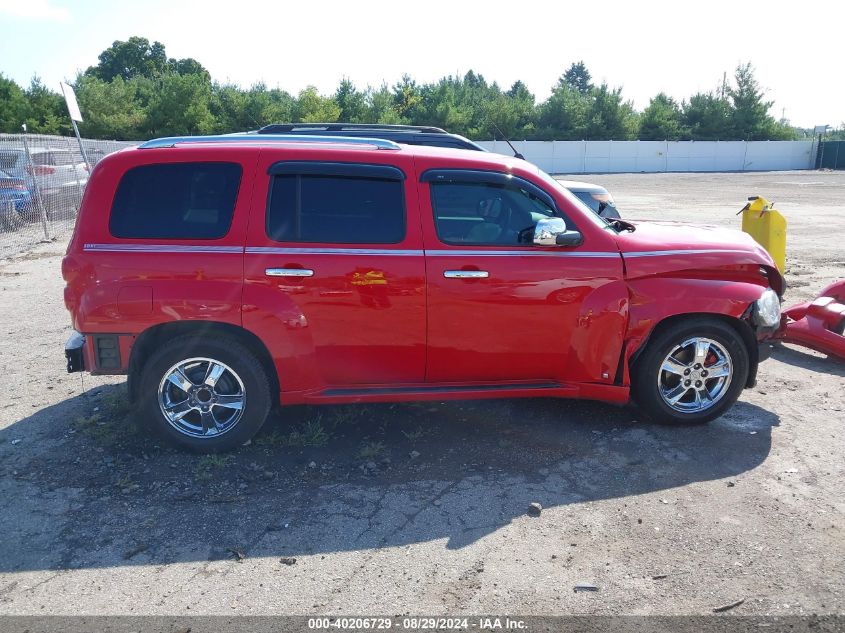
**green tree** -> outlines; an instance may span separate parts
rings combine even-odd
[[[216,131],[223,132],[250,131],[271,124],[291,121],[293,117],[294,99],[289,93],[276,89],[268,89],[264,83],[254,84],[248,91],[231,85],[213,85],[212,92],[211,111],[216,121]]]
[[[698,93],[692,96],[689,101],[682,103],[682,121],[690,136],[694,140],[728,140],[733,138],[730,121],[732,115],[730,102],[719,94],[711,92],[712,93]]]
[[[49,90],[41,81],[36,75],[31,81],[30,85],[24,94],[27,100],[26,119],[27,128],[30,132],[56,135],[70,132],[71,126],[63,97],[57,93]]]
[[[156,96],[149,105],[146,126],[150,137],[157,136],[209,134],[215,130],[216,122],[211,112],[211,84],[200,75],[186,75],[170,74],[163,77],[157,87]]]
[[[425,93],[426,109],[426,117],[425,124],[437,126],[452,132],[467,135],[472,122],[472,115],[469,105],[464,98],[464,91],[461,78],[450,77],[442,79]]]
[[[134,36],[125,41],[117,40],[99,55],[99,64],[88,69],[85,73],[104,80],[109,81],[118,76],[126,80],[138,75],[149,78],[157,77],[165,73],[169,67],[164,45],[159,42],[150,43],[146,38]]]
[[[88,137],[140,139],[156,135],[246,131],[279,121],[404,123],[437,126],[475,139],[502,135],[515,139],[563,140],[648,139],[784,139],[807,134],[769,116],[770,105],[749,64],[738,66],[732,87],[725,82],[715,92],[695,94],[680,105],[663,93],[654,97],[640,116],[618,88],[594,84],[584,61],[574,62],[558,80],[547,100],[539,104],[521,80],[504,90],[474,70],[422,84],[406,73],[395,85],[359,90],[349,78],[344,78],[332,95],[322,95],[311,85],[295,96],[260,83],[244,89],[234,85],[213,83],[207,70],[195,58],[168,58],[163,44],[134,36],[125,41],[118,40],[100,54],[98,63],[76,78],[75,87],[85,119],[81,131]],[[26,90],[0,74],[0,131],[17,132],[24,121],[32,131],[69,134],[69,124],[62,97],[35,78]]]
[[[491,89],[492,93],[482,105],[482,111],[484,115],[483,123],[476,132],[479,137],[493,138],[524,139],[534,134],[535,120],[535,111],[534,96],[530,93],[522,82],[516,81],[509,91],[503,93]]]
[[[587,121],[585,139],[590,140],[635,140],[638,127],[638,116],[630,101],[624,101],[621,94],[621,88],[610,89],[604,82],[599,88],[594,88],[589,92],[590,105],[587,115]]]
[[[341,108],[332,97],[322,97],[314,86],[309,86],[299,93],[293,112],[295,120],[299,122],[334,122],[338,121],[341,113]]]
[[[90,138],[136,140],[144,139],[147,135],[146,114],[141,95],[152,92],[151,80],[140,77],[135,77],[125,82],[122,77],[115,77],[112,81],[107,82],[92,76],[83,75],[77,78],[75,88],[84,120],[80,125],[80,131],[83,136]]]
[[[531,137],[535,134],[537,119],[537,113],[535,100],[535,96],[530,92],[525,84],[521,81],[517,80],[506,93],[507,97],[512,100],[514,109],[517,116],[516,128],[512,132],[515,138],[519,138],[526,139]]]
[[[794,133],[788,126],[779,123],[768,113],[774,102],[764,100],[765,91],[759,85],[754,76],[753,68],[749,62],[738,66],[735,72],[735,86],[728,88],[728,93],[732,106],[730,117],[730,128],[733,138],[747,140],[769,140],[794,137]]]
[[[394,108],[394,95],[387,85],[383,84],[379,89],[368,88],[367,93],[367,98],[368,106],[366,118],[366,122],[385,124],[399,124],[404,122]]]
[[[421,108],[423,101],[420,91],[415,81],[409,75],[404,74],[399,82],[393,87],[394,103],[394,108],[401,119],[410,120],[418,119],[422,113]]]
[[[26,120],[28,103],[24,92],[18,84],[0,73],[0,132],[13,133],[17,133],[21,132],[21,125]]]
[[[684,135],[682,124],[682,116],[680,108],[675,101],[664,93],[660,93],[651,99],[649,104],[640,117],[640,125],[638,137],[641,140],[677,140]]]
[[[576,90],[582,94],[587,94],[593,87],[591,80],[591,76],[583,60],[572,64],[564,73],[559,80],[560,83],[568,86]]]
[[[196,60],[192,58],[188,58],[178,59],[172,58],[168,60],[167,69],[169,71],[184,75],[188,74],[201,75],[208,81],[210,81],[210,73]]]
[[[334,95],[334,99],[340,108],[339,120],[346,122],[357,123],[367,122],[367,97],[365,93],[357,89],[352,81],[347,78],[343,78],[340,83]]]
[[[548,100],[540,105],[538,122],[539,132],[539,137],[543,139],[566,140],[583,140],[587,132],[587,125],[590,102],[587,96],[563,81],[559,81]]]

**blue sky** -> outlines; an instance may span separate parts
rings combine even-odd
[[[804,1],[788,12],[774,2],[713,0],[709,2],[541,2],[532,0],[472,2],[433,0],[417,3],[390,1],[356,2],[325,0],[312,3],[154,0],[127,2],[95,0],[0,0],[0,72],[25,85],[35,73],[56,90],[59,82],[96,63],[98,54],[115,40],[138,35],[163,42],[170,57],[194,57],[209,69],[214,79],[248,86],[258,81],[296,93],[309,84],[331,93],[344,75],[361,87],[396,82],[405,71],[423,82],[473,69],[506,87],[519,78],[542,100],[558,77],[570,63],[583,58],[596,80],[623,86],[625,95],[641,109],[661,90],[679,99],[716,86],[726,70],[730,75],[738,63],[751,60],[779,118],[784,107],[786,117],[799,126],[845,122],[845,82],[839,81],[843,58],[838,38],[824,35],[825,24],[841,24],[845,13],[843,2]]]

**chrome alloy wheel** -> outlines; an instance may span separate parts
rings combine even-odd
[[[245,389],[241,378],[226,364],[214,359],[198,357],[181,361],[166,371],[158,389],[158,398],[161,411],[171,426],[180,433],[192,437],[204,437],[219,436],[235,427],[243,413],[246,401]]]
[[[695,337],[686,340],[672,349],[662,362],[657,379],[659,392],[665,404],[675,411],[686,413],[697,413],[707,410],[717,403],[728,391],[733,375],[733,364],[730,356],[722,344],[709,338]]]

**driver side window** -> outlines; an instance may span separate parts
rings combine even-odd
[[[440,241],[450,244],[495,245],[531,245],[533,236],[533,230],[538,220],[554,216],[554,210],[543,200],[519,186],[479,182],[432,182],[430,186],[436,229]]]

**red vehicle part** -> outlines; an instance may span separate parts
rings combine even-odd
[[[845,360],[845,288],[845,280],[841,280],[826,287],[815,300],[794,306],[784,311],[782,325],[777,337],[782,341],[801,345]]]

